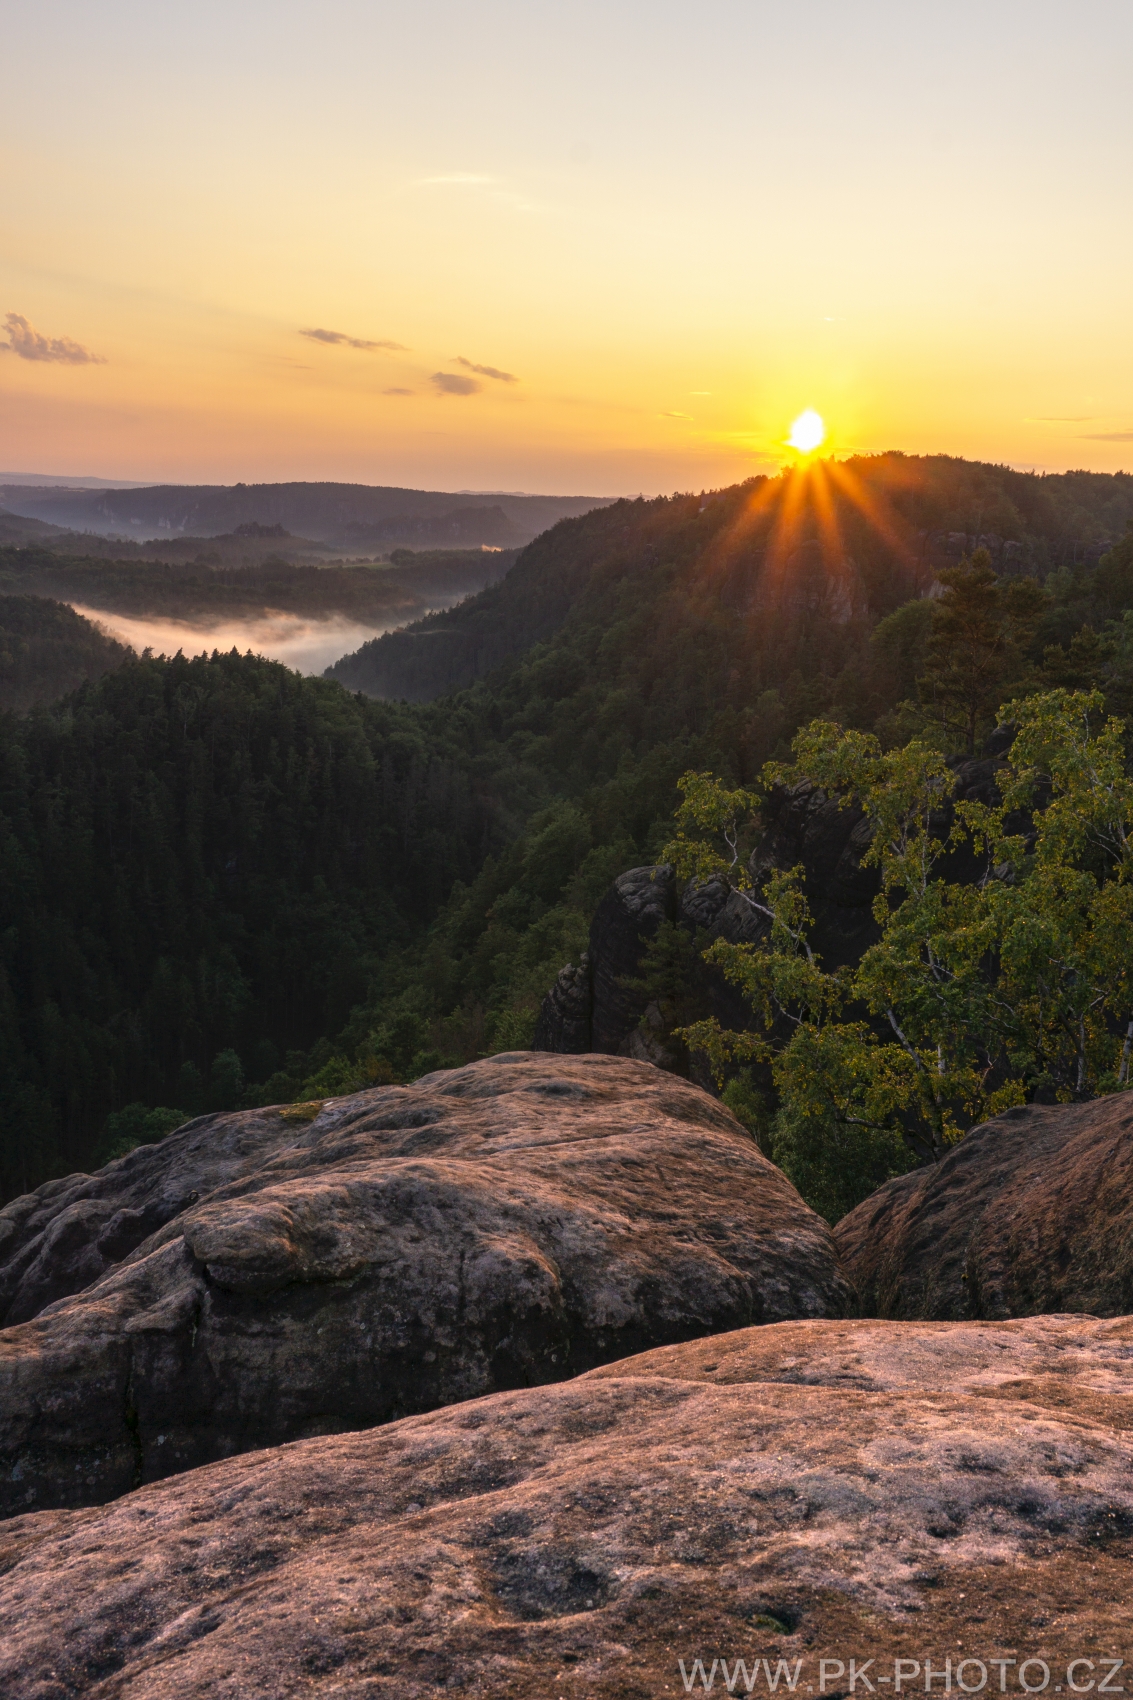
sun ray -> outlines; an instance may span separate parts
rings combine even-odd
[[[883,499],[868,489],[851,468],[832,461],[828,463],[832,479],[841,493],[862,515],[867,523],[896,554],[908,565],[915,565],[916,558],[907,535],[901,531]]]

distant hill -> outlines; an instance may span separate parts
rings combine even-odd
[[[180,1111],[324,1098],[530,1042],[541,1001],[564,963],[580,964],[595,908],[617,874],[656,862],[670,833],[679,775],[694,767],[746,786],[816,714],[859,729],[895,725],[923,670],[934,578],[981,542],[1004,577],[1026,572],[1041,582],[1025,662],[1036,682],[1101,683],[1113,713],[1133,710],[1133,532],[1133,477],[1072,474],[1043,479],[959,460],[882,455],[703,494],[614,503],[554,525],[524,550],[501,583],[332,669],[333,678],[375,694],[439,698],[419,706],[372,700],[251,655],[133,660],[40,715],[0,718],[8,878],[0,886],[0,1058],[0,1196],[91,1164],[108,1115],[142,1104]],[[245,573],[144,561],[72,563],[28,547],[0,555],[0,572],[90,574],[108,595],[204,598],[327,594],[335,582],[381,591],[401,568],[298,567],[266,561]],[[649,967],[650,997],[684,999],[682,958]],[[226,525],[285,526],[284,518],[246,516]],[[406,571],[435,570],[418,554]]]
[[[109,489],[142,488],[147,487],[146,481],[116,479],[87,475],[64,475],[0,470],[0,485],[46,487],[60,487]]]
[[[112,489],[0,484],[0,506],[13,514],[76,530],[143,540],[234,533],[241,525],[282,526],[290,533],[321,542],[370,550],[394,547],[521,546],[564,517],[575,517],[603,504],[603,498],[437,492],[352,484],[296,483],[225,486],[164,486]]]
[[[871,625],[905,600],[929,589],[936,572],[978,547],[987,547],[1000,574],[1044,577],[1061,567],[1094,566],[1133,518],[1133,475],[1080,472],[1041,476],[946,456],[918,457],[891,453],[837,462],[800,486],[791,477],[763,478],[669,506],[625,500],[557,526],[526,547],[508,576],[459,606],[374,639],[328,668],[327,676],[377,697],[423,703],[468,687],[558,631],[597,571],[602,580],[624,572],[639,580],[642,596],[656,595],[664,561],[699,559],[706,589],[740,616],[804,613],[823,631],[851,624]],[[808,669],[804,644],[798,663]]]
[[[36,595],[130,616],[161,616],[202,624],[256,616],[269,609],[313,617],[344,616],[379,628],[419,618],[426,610],[448,607],[493,582],[515,562],[517,552],[476,549],[402,552],[388,565],[317,564],[287,561],[278,552],[287,539],[256,537],[212,540],[220,549],[199,538],[195,558],[162,562],[141,557],[136,550],[127,560],[60,553],[53,542],[4,547],[0,528],[0,590]]]

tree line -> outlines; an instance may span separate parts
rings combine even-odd
[[[837,556],[822,556],[821,514],[801,510],[788,561],[820,563],[775,580],[784,516],[763,482],[713,497],[624,502],[556,528],[489,595],[501,623],[542,622],[534,638],[465,690],[430,704],[374,701],[259,659],[235,655],[134,661],[50,708],[0,722],[0,905],[0,1181],[7,1196],[199,1110],[316,1097],[529,1043],[541,998],[562,963],[579,958],[596,901],[623,868],[659,859],[670,837],[682,773],[712,773],[726,789],[754,789],[768,761],[790,761],[793,737],[816,718],[875,737],[882,756],[919,737],[945,758],[980,742],[1004,702],[1052,690],[1100,689],[1109,713],[1129,713],[1133,537],[1096,564],[1064,564],[1038,578],[978,558],[940,571],[931,597],[915,550],[844,506]],[[850,562],[854,597],[828,593]]]

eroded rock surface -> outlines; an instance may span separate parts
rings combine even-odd
[[[893,1692],[894,1659],[905,1659],[905,1691],[923,1693],[925,1659],[973,1691],[1000,1692],[1019,1694],[1044,1683],[1036,1659],[1048,1664],[1047,1692],[1066,1691],[1068,1663],[1078,1684],[1125,1690],[1133,1613],[1129,1583],[1133,1509],[1133,1323],[1050,1317],[1002,1324],[785,1323],[662,1349],[561,1385],[511,1391],[362,1433],[314,1439],[212,1465],[132,1493],[109,1507],[21,1516],[0,1527],[0,1690],[12,1700],[81,1695],[94,1700],[241,1700],[256,1696],[429,1696],[441,1691],[541,1700],[640,1699],[684,1691],[679,1663],[746,1662],[735,1692],[768,1693],[762,1659],[793,1672],[796,1693],[820,1693],[820,1660],[873,1662],[876,1692]],[[848,1693],[832,1668],[824,1692]]]
[[[834,1235],[865,1315],[899,1318],[998,1318],[1069,1310],[1110,1317],[1133,1312],[1133,1098],[1125,1092],[1077,1106],[1030,1106],[1009,1110],[973,1131],[938,1165],[922,1168],[887,1183],[838,1223]]]
[[[296,1129],[276,1113],[204,1116],[184,1125],[160,1144],[142,1146],[94,1174],[76,1174],[50,1182],[0,1208],[0,1328],[32,1318],[48,1304],[91,1285],[161,1227],[219,1187],[253,1171],[272,1151],[294,1142]]]
[[[644,1064],[601,1056],[565,1059],[521,1052],[328,1103],[308,1127],[289,1126],[276,1111],[215,1118],[216,1138],[229,1149],[247,1132],[239,1173],[182,1209],[93,1285],[0,1334],[0,1504],[9,1513],[32,1506],[97,1503],[142,1483],[208,1460],[310,1434],[350,1430],[503,1388],[558,1379],[656,1344],[789,1317],[845,1315],[850,1297],[827,1229],[721,1105],[701,1090]],[[155,1193],[166,1198],[180,1150],[208,1141],[206,1127],[173,1136],[151,1158]]]

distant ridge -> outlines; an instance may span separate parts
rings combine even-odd
[[[10,485],[20,487],[48,487],[130,489],[147,487],[144,481],[117,480],[101,478],[91,475],[59,475],[6,471],[0,471],[0,485]]]
[[[301,482],[223,485],[81,486],[45,483],[6,483],[0,475],[0,506],[14,514],[77,530],[140,541],[182,535],[205,537],[232,534],[240,525],[281,526],[294,535],[362,548],[469,546],[485,542],[495,547],[521,546],[562,519],[575,518],[609,503],[610,498],[429,491],[336,482]]]

